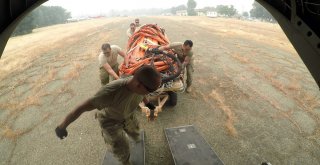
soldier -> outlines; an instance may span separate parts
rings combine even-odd
[[[140,28],[141,25],[138,17],[137,19],[136,17],[135,22],[136,28]]]
[[[136,27],[135,31],[138,31],[141,27],[142,25],[140,23],[139,18],[136,18],[135,21],[135,27]]]
[[[187,79],[186,80],[187,86],[186,90],[189,94],[192,90],[191,87],[192,83],[193,71],[194,73],[193,66],[193,53],[192,51],[193,43],[191,40],[187,40],[183,43],[179,42],[174,42],[168,45],[162,46],[161,45],[158,49],[162,51],[164,50],[173,49],[176,54],[177,54],[178,58],[182,64],[183,70],[186,68],[187,75]]]
[[[136,28],[135,23],[131,23],[130,26],[130,27],[127,31],[127,36],[130,38],[136,30]]]
[[[119,64],[117,61],[118,54],[124,58],[124,60],[127,67],[127,63],[126,54],[121,49],[119,46],[115,45],[111,45],[107,43],[106,43],[102,45],[101,50],[102,50],[98,57],[100,70],[100,76],[101,84],[104,85],[105,85],[114,79],[119,79],[119,74],[118,76],[119,70]]]
[[[62,139],[68,135],[66,128],[82,114],[82,113],[96,109],[100,110],[97,115],[105,142],[110,145],[113,153],[123,165],[130,165],[129,159],[130,157],[130,153],[128,140],[125,133],[138,143],[140,137],[139,124],[134,112],[142,100],[150,110],[154,110],[156,106],[144,99],[144,95],[156,91],[160,85],[161,81],[160,73],[150,66],[143,66],[137,70],[134,76],[113,81],[103,87],[97,92],[95,96],[85,101],[68,114],[62,123],[55,130],[57,136]]]

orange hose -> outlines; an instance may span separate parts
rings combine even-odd
[[[132,75],[139,68],[143,65],[150,65],[151,59],[151,57],[147,58],[145,58],[145,50],[141,48],[140,48],[139,44],[143,43],[145,38],[147,38],[153,42],[160,45],[166,45],[170,42],[169,41],[162,33],[161,29],[157,25],[149,24],[150,25],[145,25],[143,26],[129,38],[127,45],[127,51],[131,51],[127,55],[129,60],[128,62],[129,64],[128,69],[124,64],[120,65],[120,74]],[[167,62],[159,60],[159,56],[155,56],[154,58],[153,56],[154,63],[153,63],[157,70],[159,71],[163,71],[167,70],[170,66],[166,63],[168,62],[174,62],[170,59],[166,59],[168,60]],[[151,44],[149,45],[148,43],[146,44],[148,48],[155,48],[156,46]],[[174,66],[176,66],[174,63]]]

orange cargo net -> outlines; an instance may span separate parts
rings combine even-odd
[[[145,52],[150,48],[154,48],[165,45],[169,44],[169,40],[164,34],[162,29],[158,26],[154,24],[148,24],[143,26],[129,38],[127,46],[127,55],[128,67],[124,63],[120,65],[120,70],[119,68],[120,75],[133,75],[135,71],[143,65],[151,65],[155,67],[158,71],[164,73],[171,67],[171,70],[177,70],[173,67],[177,67],[177,65],[171,58],[167,58],[162,55],[157,55],[157,56]]]

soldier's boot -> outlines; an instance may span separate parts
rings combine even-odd
[[[124,162],[123,160],[122,164],[125,165],[133,165],[130,160],[130,153],[128,157]]]
[[[192,91],[191,85],[190,87],[189,85],[186,89],[187,94],[188,93],[191,93]]]

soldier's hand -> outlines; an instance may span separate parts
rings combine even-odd
[[[65,138],[66,136],[67,138],[68,133],[66,129],[64,129],[66,128],[62,129],[58,126],[55,130],[57,136],[61,139]]]

